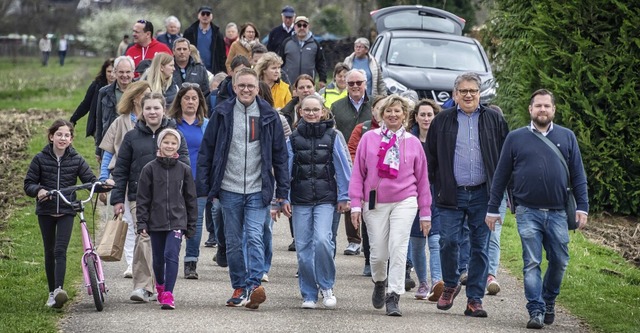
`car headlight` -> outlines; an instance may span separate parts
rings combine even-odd
[[[492,78],[482,83],[480,87],[480,99],[481,103],[486,104],[496,97],[496,95],[497,83],[494,78]]]
[[[389,93],[394,94],[399,94],[408,90],[408,88],[402,84],[393,79],[389,77],[387,77],[383,79],[383,80]]]

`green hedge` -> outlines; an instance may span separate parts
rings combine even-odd
[[[579,142],[589,182],[589,194],[592,211],[609,211],[614,213],[638,215],[640,204],[640,75],[640,2],[636,0],[613,1],[609,0],[579,0],[553,1],[495,0],[492,15],[483,38],[485,46],[492,57],[499,86],[497,102],[505,112],[513,129],[529,122],[528,106],[530,93],[540,88],[550,89],[556,96],[556,122],[573,130]]]

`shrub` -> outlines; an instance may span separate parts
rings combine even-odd
[[[556,122],[573,130],[576,134],[581,150],[589,183],[590,204],[593,211],[609,210],[615,213],[638,215],[640,204],[640,118],[638,114],[639,97],[640,37],[637,28],[640,24],[640,3],[633,0],[610,1],[606,0],[569,0],[560,2],[552,1],[496,0],[484,42],[493,59],[499,85],[497,102],[506,113],[512,128],[526,124],[529,118],[527,109],[530,93],[539,88],[549,88],[556,96]]]

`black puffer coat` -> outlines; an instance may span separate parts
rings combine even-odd
[[[133,130],[126,133],[118,153],[118,157],[114,169],[112,173],[116,186],[112,191],[111,198],[111,206],[120,203],[124,203],[125,197],[125,189],[127,192],[127,197],[129,201],[136,201],[136,195],[139,177],[142,169],[145,165],[156,158],[157,146],[157,136],[163,129],[168,128],[176,129],[175,121],[165,117],[162,121],[161,126],[154,132],[148,127],[144,121],[138,120]],[[181,138],[181,144],[178,152],[180,161],[190,165],[189,156],[185,138],[179,130]]]
[[[196,233],[196,222],[198,213],[195,184],[190,167],[186,164],[172,158],[158,157],[149,163],[141,171],[137,193],[136,209],[138,233],[143,230],[152,231],[161,231],[182,230],[189,239]]]
[[[96,182],[97,180],[90,167],[83,157],[78,154],[74,148],[70,146],[66,150],[64,155],[58,160],[53,151],[52,143],[43,148],[42,152],[38,153],[32,160],[24,181],[24,191],[28,196],[36,198],[40,189],[44,189],[48,191],[76,185],[78,177],[84,183]],[[75,215],[74,210],[57,196],[41,202],[36,201],[36,215],[53,215],[58,214]],[[75,193],[63,193],[69,200],[75,200]]]

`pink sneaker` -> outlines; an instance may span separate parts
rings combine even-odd
[[[164,285],[156,284],[157,300],[161,305],[162,303],[162,299],[165,287]]]
[[[175,308],[173,292],[167,291],[162,294],[162,301],[160,301],[161,307],[161,309],[170,310],[176,309]]]

